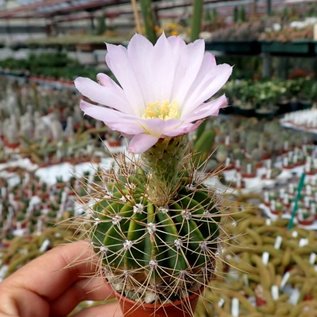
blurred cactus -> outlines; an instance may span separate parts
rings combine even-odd
[[[152,1],[150,0],[141,0],[140,3],[142,15],[143,17],[145,32],[146,37],[153,43],[155,43],[157,39],[157,38],[155,30],[154,13],[152,9]]]
[[[102,15],[98,17],[97,20],[96,34],[99,35],[104,35],[107,30],[106,17],[103,15]]]
[[[197,130],[195,138],[194,148],[195,156],[195,161],[199,167],[199,165],[200,165],[208,159],[214,149],[215,148],[213,148],[216,135],[216,131],[213,129],[207,126],[207,121],[205,121]]]
[[[191,35],[191,39],[192,41],[198,39],[200,34],[202,22],[203,3],[203,1],[201,0],[194,0],[193,7],[192,26]]]

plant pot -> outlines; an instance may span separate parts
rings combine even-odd
[[[273,210],[271,208],[271,213],[274,215],[278,216],[282,214],[283,211],[281,210],[275,210],[277,209]]]
[[[4,145],[8,148],[10,149],[14,149],[18,148],[20,144],[19,142],[13,143],[9,142],[5,137],[3,140]]]
[[[243,178],[256,178],[257,177],[255,172],[253,173],[243,173],[241,174]]]
[[[315,169],[311,169],[308,173],[306,170],[306,175],[310,176],[314,176],[317,172],[317,170]]]
[[[118,293],[115,294],[119,302],[124,317],[192,317],[199,298],[199,294],[193,294],[187,298],[170,303],[162,304],[154,304],[138,303],[125,297]]]
[[[230,164],[224,168],[224,171],[230,171],[234,169],[235,168],[234,164]]]
[[[304,226],[308,226],[313,224],[315,220],[315,217],[312,215],[306,218],[297,217],[297,219],[299,223],[300,224]]]
[[[256,307],[260,307],[266,305],[267,303],[265,299],[261,297],[256,296]]]

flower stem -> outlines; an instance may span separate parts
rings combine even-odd
[[[184,158],[188,148],[188,143],[187,136],[180,136],[173,138],[168,138],[160,139],[154,146],[144,153],[142,154],[141,158],[145,166],[148,178],[147,192],[149,201],[155,204],[163,206],[167,204],[178,188],[181,176],[180,173],[184,163]]]

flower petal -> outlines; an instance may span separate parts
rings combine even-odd
[[[159,138],[155,137],[151,135],[145,134],[140,134],[133,136],[133,137],[129,143],[128,149],[130,152],[138,154],[146,151],[150,148],[155,144],[156,144]]]
[[[222,95],[222,96],[216,99],[206,103],[201,104],[200,106],[195,109],[195,111],[184,116],[183,119],[187,122],[193,122],[197,120],[205,118],[210,116],[214,116],[218,115],[220,108],[226,107],[227,103],[227,99],[225,95]]]
[[[146,132],[147,133],[152,135],[156,137],[167,137],[165,136],[172,137],[184,134],[189,132],[197,128],[197,127],[200,123],[196,126],[195,127],[196,123],[192,124],[191,122],[185,122],[181,120],[177,119],[164,120],[160,119],[144,119],[140,121],[140,123]]]
[[[183,49],[186,47],[186,43],[181,37],[177,36],[169,36],[167,39],[169,42],[172,50],[174,51],[178,51],[180,47]]]
[[[128,58],[137,80],[142,93],[145,104],[153,101],[153,96],[152,87],[154,86],[153,81],[152,60],[153,48],[153,44],[145,37],[139,34],[135,34],[130,41],[127,48]]]
[[[132,113],[132,111],[128,106],[128,102],[123,94],[122,90],[117,89],[112,83],[106,87],[107,86],[102,86],[92,80],[88,78],[79,77],[74,80],[75,87],[79,90],[79,92],[83,95],[93,101],[98,103],[121,111],[127,113]]]
[[[174,137],[180,135],[186,134],[191,132],[197,129],[198,127],[202,122],[203,121],[198,121],[194,123],[187,123],[183,122],[177,127],[169,131],[165,131],[164,135],[170,137]]]
[[[181,106],[184,102],[189,90],[191,87],[201,67],[203,61],[204,55],[205,44],[203,40],[198,40],[193,43],[189,44],[183,48],[180,49],[179,55],[177,58],[177,65],[173,87],[172,100],[177,101]]]
[[[138,119],[134,116],[130,115],[114,110],[105,107],[93,105],[86,102],[82,100],[80,103],[80,107],[83,112],[93,118],[102,121],[113,130],[119,131],[123,133],[131,135],[136,134],[143,133],[144,131],[142,127],[138,122]]]
[[[182,119],[188,114],[193,111],[205,101],[212,97],[215,93],[219,91],[229,78],[232,72],[232,67],[227,64],[221,64],[213,67],[212,72],[209,68],[205,70],[204,78],[198,83],[194,83],[191,91],[188,96],[184,105],[183,106]]]
[[[112,85],[112,83],[114,83],[112,79],[107,75],[103,73],[98,73],[96,76],[97,80],[99,84],[106,87],[110,85]]]
[[[181,121],[177,119],[164,120],[156,118],[152,119],[141,119],[140,122],[146,133],[158,137],[165,135],[165,131],[169,131],[174,129],[178,127],[181,123]]]
[[[207,74],[208,75],[212,78],[214,77],[214,69],[217,65],[216,64],[215,56],[209,52],[205,52],[204,55],[199,71],[188,92],[187,91],[186,100],[190,97],[190,94],[194,91],[198,84],[205,80]],[[184,108],[185,110],[185,106],[184,104]]]
[[[177,63],[176,57],[174,55],[171,46],[164,33],[159,37],[156,43],[153,50],[152,65],[153,72],[152,85],[152,92],[153,98],[152,102],[163,101],[170,101],[171,99],[173,87],[175,71]]]
[[[113,73],[117,79],[123,90],[124,94],[129,102],[130,107],[134,110],[134,113],[141,117],[145,106],[143,96],[134,71],[131,66],[127,54],[127,50],[121,45],[116,46],[112,44],[107,44],[107,50],[106,61],[108,66]]]
[[[103,73],[98,73],[96,76],[97,80],[99,84],[105,87],[110,87],[108,86],[114,87],[123,93],[122,88],[114,81],[107,75]]]

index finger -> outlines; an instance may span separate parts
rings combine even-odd
[[[57,247],[49,251],[20,269],[15,273],[4,281],[8,286],[25,289],[34,293],[51,301],[57,298],[75,282],[80,279],[90,276],[96,276],[98,273],[98,258],[94,253],[88,242],[82,241],[76,242]],[[109,296],[112,292],[110,287],[105,285],[105,294]]]

